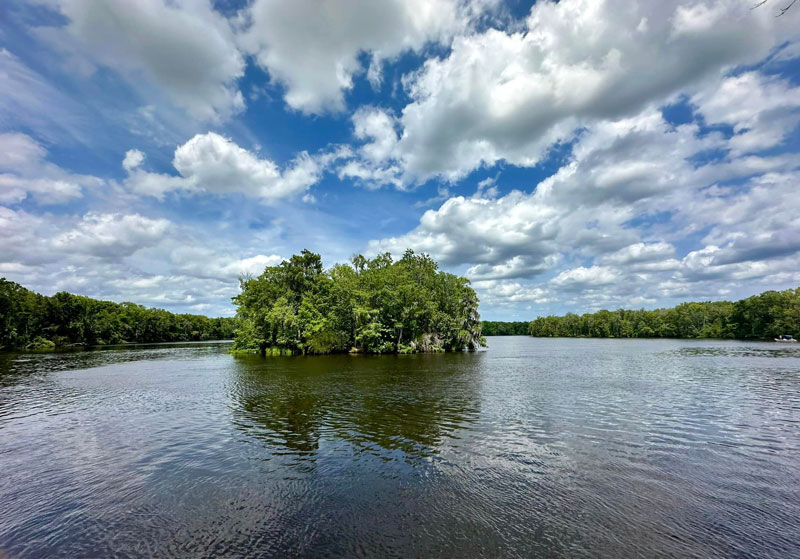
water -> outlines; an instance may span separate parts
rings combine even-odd
[[[800,348],[768,343],[554,339],[490,338],[490,351],[474,354],[355,357],[234,358],[223,344],[162,345],[58,354],[0,354],[0,557],[331,557],[335,556],[566,557],[800,557]]]

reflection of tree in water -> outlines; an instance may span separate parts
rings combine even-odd
[[[232,389],[234,420],[237,427],[266,441],[277,450],[299,455],[312,455],[318,452],[321,440],[346,441],[361,451],[384,455],[392,450],[414,457],[434,455],[444,441],[477,416],[478,410],[477,369],[482,355],[446,354],[396,357],[364,357],[332,356],[281,358],[237,358]]]
[[[318,448],[321,420],[314,416],[327,405],[320,401],[322,395],[309,391],[308,380],[284,370],[272,371],[269,361],[277,361],[281,358],[264,359],[259,357],[237,356],[233,394],[235,400],[234,421],[236,426],[267,441],[270,446],[278,447],[299,455],[314,454]]]

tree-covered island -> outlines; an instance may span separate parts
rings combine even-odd
[[[234,351],[259,354],[402,353],[472,350],[484,345],[478,308],[478,299],[468,280],[439,270],[437,264],[429,256],[408,251],[396,262],[388,252],[369,259],[360,255],[353,257],[351,264],[339,264],[325,270],[320,255],[305,250],[276,266],[267,267],[259,277],[241,279],[241,293],[236,297],[238,328],[235,336]]]

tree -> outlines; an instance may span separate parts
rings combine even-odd
[[[539,317],[528,324],[528,333],[533,336],[643,337],[771,339],[783,334],[800,335],[800,288],[781,292],[771,291],[732,303],[727,301],[682,303],[673,308],[648,311],[642,309],[634,311],[620,309],[614,312],[604,310],[580,316],[570,313],[562,317],[554,316]]]
[[[0,278],[0,348],[41,347],[52,347],[62,345],[87,345],[124,342],[151,342],[220,339],[231,339],[236,321],[231,318],[209,318],[197,315],[175,314],[159,309],[148,309],[132,303],[118,304],[63,292],[47,297],[32,292],[15,283]]]
[[[312,354],[342,352],[391,353],[472,350],[485,343],[482,336],[477,297],[468,280],[438,270],[438,265],[427,255],[406,251],[400,260],[395,261],[388,252],[371,259],[355,254],[350,265],[339,264],[326,272],[318,255],[305,250],[276,266],[267,267],[258,278],[243,279],[240,284],[242,292],[234,299],[240,324],[233,347],[237,351],[264,353],[299,353]]]

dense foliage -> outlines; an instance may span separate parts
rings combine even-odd
[[[503,336],[524,335],[528,335],[529,331],[529,322],[516,322],[494,321],[482,321],[482,331],[485,336]]]
[[[28,290],[16,283],[0,278],[0,348],[44,348],[77,344],[88,345],[128,342],[155,342],[218,339],[229,339],[233,337],[234,318],[210,318],[203,316],[187,314],[175,314],[159,309],[150,309],[131,303],[116,303],[60,292],[51,297],[44,296]]]
[[[800,288],[778,292],[770,291],[735,302],[719,302],[685,303],[669,309],[600,311],[592,314],[538,317],[529,324],[529,334],[533,336],[596,337],[642,337],[761,339],[771,339],[783,334],[790,334],[796,337],[800,334]]]
[[[438,270],[438,265],[428,256],[408,251],[397,262],[387,253],[368,259],[360,255],[354,257],[351,264],[341,264],[325,271],[319,255],[305,250],[278,265],[269,267],[259,277],[241,279],[241,294],[233,299],[238,306],[239,328],[236,332],[234,350],[257,353],[294,353],[319,354],[339,352],[400,353],[431,351],[473,350],[484,343],[478,311],[478,299],[468,280]]]

